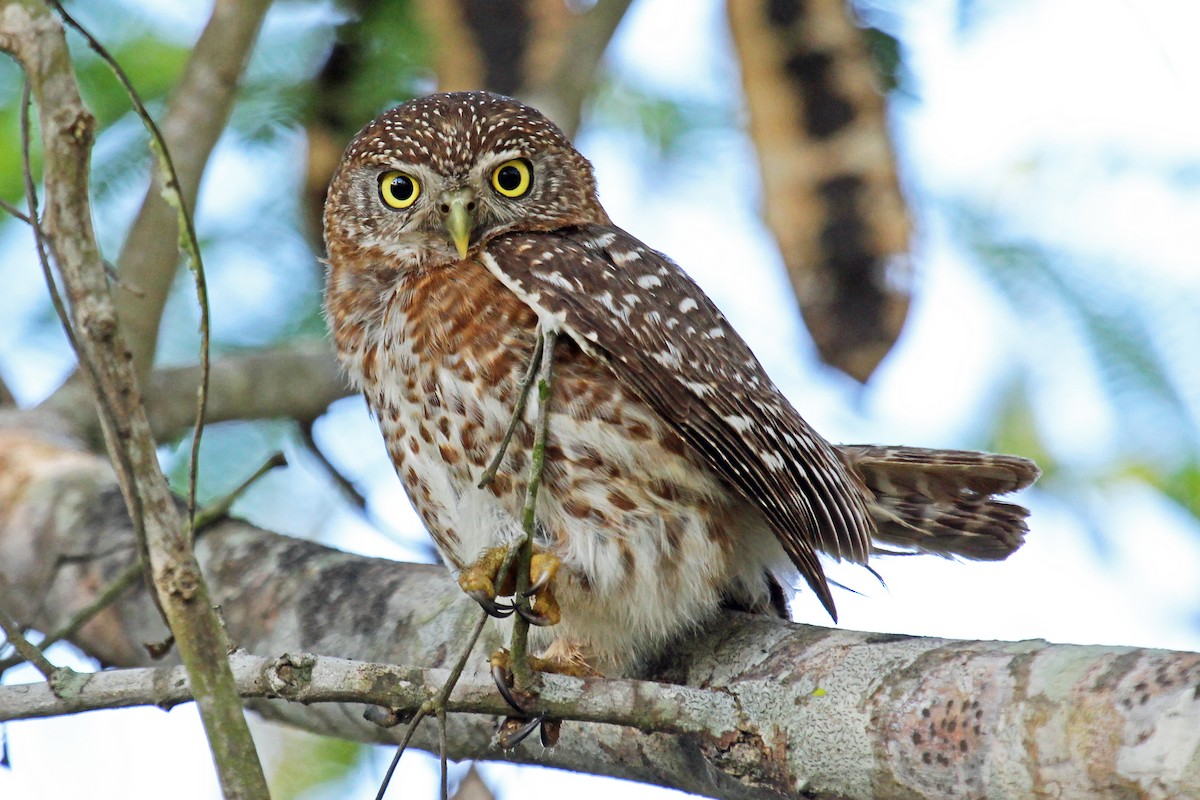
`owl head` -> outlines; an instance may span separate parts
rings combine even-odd
[[[508,231],[550,230],[592,222],[608,222],[598,202],[592,167],[550,120],[538,111],[509,98],[485,92],[460,92],[430,95],[408,102],[378,116],[352,140],[332,180],[324,214],[325,239],[332,255],[338,246],[381,251],[390,263],[415,267],[451,263],[462,259],[491,238]]]

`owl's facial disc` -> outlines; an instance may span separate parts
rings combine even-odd
[[[443,217],[444,226],[460,257],[465,259],[469,250],[471,232],[475,224],[476,203],[473,190],[467,189],[442,193],[438,208]]]

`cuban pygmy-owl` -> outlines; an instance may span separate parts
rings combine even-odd
[[[480,475],[502,442],[541,328],[558,331],[544,473],[536,511],[535,548],[559,566],[541,592],[558,600],[559,624],[536,629],[534,644],[604,672],[620,672],[655,652],[674,637],[711,619],[724,603],[756,611],[781,608],[779,585],[798,571],[836,621],[834,602],[817,553],[864,564],[881,546],[977,559],[1003,559],[1023,543],[1026,509],[994,498],[1032,484],[1039,470],[1026,459],[972,452],[829,444],[800,417],[717,307],[674,262],[614,225],[599,202],[591,165],[542,113],[510,99],[480,91],[417,98],[377,117],[352,140],[333,178],[323,218],[328,255],[327,314],[341,361],[377,418],[397,474],[448,565],[459,574],[472,570],[522,535],[521,520],[538,399],[532,394],[494,480],[479,489]]]

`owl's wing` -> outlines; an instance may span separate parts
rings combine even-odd
[[[815,549],[856,562],[867,561],[872,527],[864,501],[866,488],[850,475],[830,445],[805,422],[770,380],[752,352],[704,292],[673,262],[616,227],[587,226],[549,233],[508,233],[487,243],[480,260],[501,282],[538,313],[542,321],[558,327],[591,355],[606,362],[620,383],[645,400],[722,477],[762,511],[781,544],[836,622],[835,606]]]

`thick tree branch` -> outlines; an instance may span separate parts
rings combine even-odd
[[[275,349],[223,356],[211,362],[207,423],[244,419],[292,418],[302,422],[314,421],[335,401],[351,394],[329,345],[324,341],[283,346]],[[160,441],[171,440],[189,430],[194,422],[192,405],[199,376],[199,366],[158,368],[147,379],[146,408],[155,438]],[[71,380],[38,409],[63,419],[78,437],[90,443],[99,439],[99,423],[86,386]]]
[[[547,690],[575,698],[553,712],[570,720],[588,704],[612,723],[568,722],[554,751],[523,746],[511,759],[626,777],[721,797],[982,797],[1025,798],[1055,792],[1062,797],[1197,796],[1200,792],[1200,655],[1130,648],[1063,646],[1039,642],[963,642],[806,627],[730,613],[698,640],[678,646],[654,673],[659,682],[547,679]],[[211,528],[197,548],[236,644],[261,656],[308,652],[378,663],[445,669],[478,612],[439,568],[369,559],[278,536],[232,520]],[[61,561],[60,555],[107,551],[132,537],[107,465],[99,459],[11,429],[0,437],[0,599],[28,624],[49,627],[81,605],[133,556],[133,547],[91,560]],[[162,626],[140,588],[79,633],[78,643],[108,663],[135,666],[149,662],[139,643],[159,636]],[[361,705],[254,700],[252,706],[268,717],[324,733],[364,741],[393,741],[398,730],[380,728],[361,719]],[[456,714],[450,718],[450,755],[455,758],[498,758],[491,720]],[[463,699],[479,688],[482,713],[500,708],[486,690],[484,648],[463,679]],[[428,723],[416,743],[429,750],[436,745],[436,726]],[[681,733],[641,733],[636,727],[656,727]]]
[[[230,115],[236,89],[271,0],[216,0],[210,20],[195,46],[169,104],[162,131],[179,179],[179,189],[186,207],[193,210],[207,160]],[[132,349],[135,367],[140,377],[145,375],[153,363],[162,311],[175,276],[179,258],[177,213],[162,196],[162,187],[157,171],[116,263],[122,281],[138,290],[118,294],[118,312],[122,329]]]
[[[71,305],[69,326],[81,365],[100,408],[104,437],[117,471],[121,492],[137,531],[137,543],[156,591],[156,603],[168,621],[189,673],[223,787],[229,797],[266,797],[266,784],[238,700],[226,657],[224,636],[178,512],[162,474],[125,341],[120,332],[105,270],[92,232],[88,185],[88,165],[95,121],[81,102],[62,28],[41,2],[14,0],[0,5],[0,48],[11,52],[26,72],[37,101],[44,151],[46,207],[44,220],[45,234]]]

